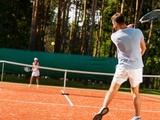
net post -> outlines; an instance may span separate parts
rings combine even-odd
[[[66,93],[66,80],[67,74],[67,70],[65,70],[64,75],[64,84],[62,92],[62,95],[68,95],[70,94]]]
[[[4,61],[2,64],[2,68],[1,79],[1,83],[3,81],[3,77],[4,69]]]
[[[1,84],[3,80],[4,68],[4,61],[2,64],[2,68],[1,79]],[[0,85],[0,89],[1,91],[1,87]]]

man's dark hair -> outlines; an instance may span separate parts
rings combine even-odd
[[[122,24],[124,24],[125,23],[123,14],[121,13],[115,13],[111,18],[111,20],[116,22],[121,25]]]

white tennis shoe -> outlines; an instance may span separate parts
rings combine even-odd
[[[131,120],[140,120],[142,119],[138,116],[134,116]]]

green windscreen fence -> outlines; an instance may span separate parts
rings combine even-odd
[[[40,65],[41,66],[51,68],[55,68],[69,70],[83,71],[92,72],[109,73],[113,73],[115,72],[115,68],[117,63],[117,59],[116,58],[102,57],[96,57],[79,55],[67,54],[52,53],[42,52],[31,51],[23,50],[11,49],[7,49],[1,48],[0,51],[0,59],[2,62],[2,60],[20,63],[32,65],[33,60],[36,56],[38,58]],[[75,73],[71,72],[67,72],[67,78],[70,79],[81,79],[100,80],[111,80],[113,76],[101,75],[91,74]],[[26,67],[24,66],[17,65],[5,63],[4,66],[4,73],[7,72],[5,73],[25,74],[31,74],[31,70],[30,72],[26,72],[24,68]],[[40,72],[41,76],[57,77],[58,78],[64,77],[64,71],[50,70],[44,69],[40,69]],[[4,63],[0,62],[0,67],[2,68],[2,64]],[[2,73],[2,70],[1,68],[0,70]]]

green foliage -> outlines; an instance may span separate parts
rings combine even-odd
[[[30,27],[31,19],[31,5],[30,1],[26,0],[21,1],[19,0],[11,0],[13,1],[7,0],[1,0],[0,3],[0,24],[0,47],[13,48],[22,49],[26,49],[28,48],[29,36]]]
[[[152,35],[150,43],[149,54],[148,52],[148,57],[145,69],[146,69],[146,73],[153,74],[160,74],[159,68],[160,64],[160,57],[159,59],[160,53],[159,49],[160,43],[160,37],[159,39],[160,34],[159,27],[160,29],[159,21],[155,21],[154,24],[153,30],[152,31]]]
[[[116,5],[115,0],[107,0],[109,1],[105,3],[105,8],[103,14],[103,24],[102,22],[103,26],[102,37],[100,38],[102,42],[100,55],[101,57],[108,56],[109,56],[110,47],[111,41],[110,37],[112,33],[112,26],[111,17],[116,11],[115,12],[116,8]]]

